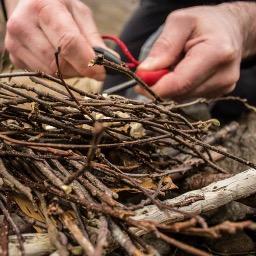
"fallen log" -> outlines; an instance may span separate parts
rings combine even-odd
[[[184,220],[188,216],[194,215],[198,215],[220,207],[228,203],[244,198],[248,197],[256,193],[256,170],[252,168],[226,179],[219,181],[213,183],[201,189],[196,190],[188,192],[182,195],[175,198],[164,201],[165,204],[170,205],[182,205],[174,208],[180,212],[175,211],[171,212],[163,211],[159,210],[156,206],[150,205],[136,211],[136,216],[132,217],[132,219],[137,220],[141,220],[156,221],[159,223],[163,223],[168,224],[173,223]],[[144,231],[140,230],[133,230],[138,235],[144,234]]]

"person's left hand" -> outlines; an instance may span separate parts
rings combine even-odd
[[[95,24],[91,10],[79,0],[18,0],[16,7],[12,0],[7,1],[8,13],[9,18],[7,24],[5,42],[5,46],[9,53],[11,61],[17,67],[34,71],[39,70],[54,75],[57,70],[54,54],[59,47],[61,47],[60,69],[65,77],[85,76],[101,80],[105,78],[105,72],[103,67],[96,66],[92,68],[88,68],[88,62],[95,57],[93,47],[98,46],[103,48],[107,48],[104,43]]]

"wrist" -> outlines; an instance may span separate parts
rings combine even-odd
[[[255,16],[256,10],[256,3],[252,2],[248,2],[236,1],[238,2],[226,3],[219,5],[221,9],[222,8],[225,9],[233,19],[233,21],[241,36],[242,50],[242,59],[246,59],[251,57],[252,56],[256,55],[256,14]]]

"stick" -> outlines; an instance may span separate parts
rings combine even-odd
[[[186,200],[193,197],[200,197],[205,198],[181,207],[177,209],[180,211],[181,212],[173,212],[171,214],[161,211],[154,205],[150,205],[136,211],[136,216],[130,218],[134,220],[139,220],[156,221],[156,219],[158,223],[173,223],[184,220],[186,217],[181,211],[189,215],[196,215],[201,214],[220,207],[230,202],[243,198],[245,198],[255,193],[256,193],[256,169],[249,169],[229,178],[211,184],[201,189],[188,192],[182,195],[172,199],[165,200],[164,202],[168,205],[175,205]],[[141,230],[134,230],[135,234],[141,235],[145,232]]]
[[[3,214],[10,225],[15,233],[17,237],[18,246],[19,250],[19,254],[22,256],[26,255],[25,254],[25,252],[23,242],[23,238],[18,227],[14,221],[13,220],[8,210],[4,205],[0,199],[0,208],[3,213]]]
[[[62,242],[60,238],[60,234],[52,220],[48,215],[48,212],[45,200],[43,196],[39,193],[37,193],[38,196],[40,200],[41,204],[42,211],[44,215],[46,224],[47,224],[47,228],[49,240],[50,241],[53,246],[54,244],[55,249],[57,249],[58,253],[63,256],[67,256],[69,255],[68,251],[66,247]]]
[[[110,229],[114,240],[116,240],[121,247],[125,249],[125,250],[129,256],[137,255],[139,256],[143,256],[144,254],[138,250],[132,242],[128,235],[123,231],[121,229],[114,221],[110,220],[109,221]]]
[[[85,237],[75,222],[68,214],[64,213],[63,213],[61,217],[66,227],[67,228],[68,228],[71,233],[75,238],[76,240],[80,245],[83,249],[87,256],[93,256],[95,251],[95,250],[90,240]]]
[[[6,170],[6,168],[1,158],[0,160],[0,176],[1,176],[5,179],[18,190],[26,196],[32,203],[34,200],[31,191],[31,189],[27,187],[22,184]]]
[[[101,216],[100,219],[100,225],[98,233],[97,242],[95,249],[94,256],[99,256],[103,254],[104,247],[106,247],[108,243],[107,240],[107,236],[109,232],[108,228],[108,224],[106,218],[103,216]]]
[[[3,256],[7,256],[9,255],[8,248],[8,242],[9,236],[8,238],[9,230],[9,224],[7,219],[4,215],[3,221],[1,227],[1,232],[0,236],[1,240],[0,244],[1,244],[0,248],[1,254]]]

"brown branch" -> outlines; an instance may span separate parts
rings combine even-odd
[[[98,55],[89,65],[89,66],[98,65],[103,65],[103,66],[117,71],[124,74],[129,77],[135,80],[138,84],[140,86],[152,96],[157,101],[162,102],[162,99],[150,89],[148,85],[142,80],[133,72],[128,68],[124,66],[107,60],[102,56],[100,56]]]
[[[23,244],[24,240],[21,234],[19,229],[13,220],[8,210],[5,206],[1,199],[0,201],[0,208],[3,214],[10,225],[17,236],[20,252],[22,256],[25,256],[25,251],[24,246]]]

